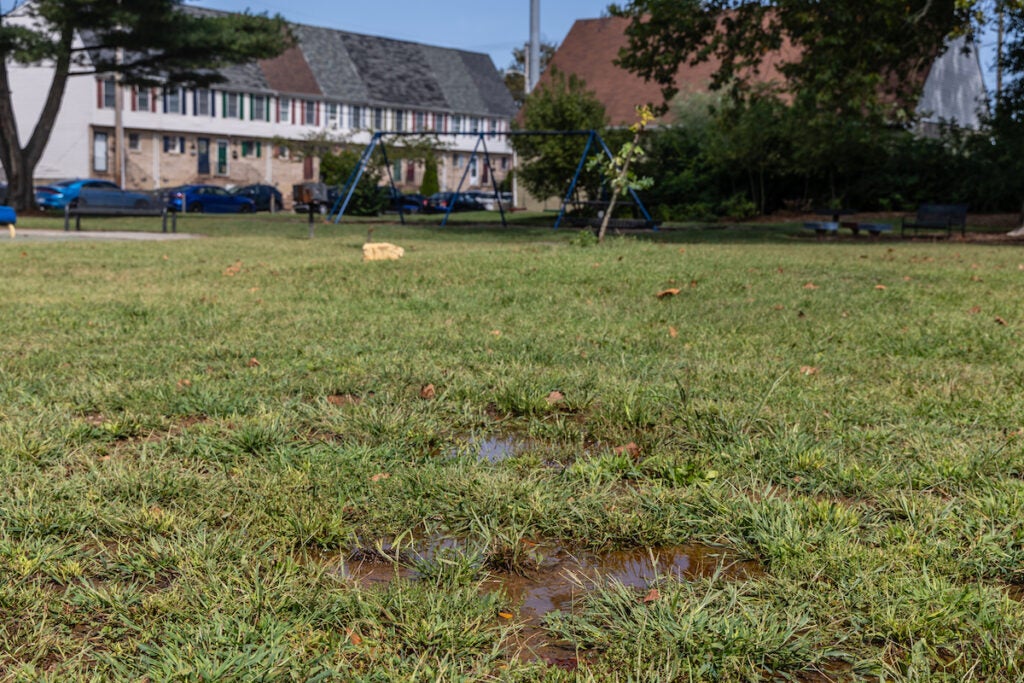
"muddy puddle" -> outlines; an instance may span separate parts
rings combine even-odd
[[[669,548],[620,550],[605,552],[573,552],[565,548],[537,546],[538,568],[525,576],[504,572],[490,572],[480,586],[483,591],[492,592],[501,591],[507,598],[505,609],[516,615],[515,623],[520,627],[512,640],[518,655],[528,660],[543,660],[554,666],[575,668],[580,654],[558,643],[550,642],[543,626],[544,617],[556,611],[571,612],[589,592],[600,586],[618,583],[635,590],[638,600],[642,600],[649,590],[665,579],[690,580],[719,572],[724,576],[739,580],[756,577],[762,571],[757,563],[740,559],[723,549],[697,545],[687,545]],[[386,544],[353,552],[343,560],[339,558],[339,574],[347,580],[363,587],[384,586],[397,577],[416,580],[415,562],[434,558],[440,551],[457,552],[465,548],[465,543],[450,539],[441,539],[418,544],[416,548],[396,549]]]

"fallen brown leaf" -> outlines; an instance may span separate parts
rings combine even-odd
[[[812,366],[801,366],[799,371],[803,374],[808,376],[817,374],[819,372],[819,368]]]
[[[882,284],[878,284],[873,288],[876,290],[885,290],[888,288],[884,285]]]
[[[804,289],[809,290],[815,290],[819,287],[812,282],[807,282],[803,287]]]
[[[657,293],[657,298],[662,299],[668,297],[674,296],[679,294],[681,290],[678,288],[668,288]]]
[[[689,284],[690,288],[695,288],[698,286],[698,282],[696,279],[692,279]]]
[[[362,643],[362,638],[356,633],[354,629],[346,628],[346,635],[348,639],[353,645],[357,646]]]
[[[256,367],[260,366],[260,362],[254,357],[251,357],[247,363],[248,367]]]
[[[177,388],[185,388],[189,387],[193,384],[189,379],[185,378],[186,379],[180,379],[177,383]]]
[[[647,594],[642,598],[642,604],[648,604],[654,602],[660,599],[660,591],[656,588],[651,588]]]
[[[496,337],[500,337],[501,335],[502,334],[500,330],[491,330],[490,334]]]
[[[497,613],[498,617],[504,619],[508,620],[513,618],[514,614],[510,611],[506,610],[499,610]]]
[[[370,481],[375,483],[390,478],[390,473],[384,472],[373,475],[370,477]]]
[[[553,405],[560,402],[564,401],[565,397],[563,393],[559,391],[555,390],[550,392],[546,399],[547,405]]]
[[[677,329],[673,326],[669,326],[669,334],[671,338],[676,338],[678,337],[678,333]]]
[[[1008,324],[1006,320],[1000,316],[996,316],[994,320],[997,324],[1004,326]]]
[[[427,384],[422,387],[420,393],[420,398],[426,400],[430,400],[435,398],[436,392],[435,388],[433,384]]]
[[[976,305],[976,306],[971,307],[968,311],[968,313],[973,315],[976,314],[980,313],[982,311],[981,307]]]
[[[640,447],[634,442],[630,442],[622,446],[615,447],[613,450],[614,454],[619,455],[625,454],[634,459],[638,458],[640,454]]]
[[[343,395],[329,395],[326,400],[329,404],[337,406],[350,405],[358,405],[362,400],[357,396],[349,394],[345,394]]]
[[[224,276],[232,277],[236,275],[241,271],[242,267],[242,261],[238,260],[232,265],[227,267],[223,272]]]

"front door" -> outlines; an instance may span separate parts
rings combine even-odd
[[[198,175],[210,175],[210,140],[207,138],[198,138],[197,143]]]
[[[228,173],[228,142],[220,139],[217,143],[217,174],[226,176]]]

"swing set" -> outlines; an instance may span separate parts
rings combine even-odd
[[[477,138],[469,161],[454,192],[461,193],[471,167],[481,152],[495,195],[503,226],[507,227],[506,210],[502,202],[486,142],[486,137],[547,136],[585,136],[587,140],[584,150],[563,200],[553,228],[559,228],[583,170],[587,158],[593,149],[598,148],[611,159],[615,157],[597,130],[548,131],[515,131],[476,133]],[[387,171],[389,185],[393,193],[398,193],[388,156],[385,138],[398,138],[410,136],[423,137],[424,132],[395,131],[380,131],[374,133],[328,214],[335,224],[340,222],[346,211],[357,187],[371,161],[374,151],[379,147],[381,151],[383,164]],[[632,198],[644,217],[646,227],[658,229],[644,204],[633,189],[629,189]],[[454,137],[465,133],[442,132],[425,133],[433,137]],[[455,202],[451,201],[448,205],[440,225],[445,227]],[[405,225],[405,213],[399,204],[398,211],[401,223]]]

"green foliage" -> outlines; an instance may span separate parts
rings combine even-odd
[[[77,73],[121,73],[125,82],[152,85],[174,84],[205,85],[225,80],[217,68],[274,57],[290,46],[293,38],[283,18],[240,14],[209,14],[186,10],[179,0],[99,0],[91,3],[74,0],[40,0],[21,6],[36,23],[30,28],[0,23],[0,71],[6,84],[9,64],[34,64],[44,59],[53,61],[54,72],[36,121],[16,121],[10,91],[4,87],[0,107],[6,114],[0,118],[0,158],[9,183],[9,201],[18,208],[26,208],[32,204],[32,180],[36,166],[45,148],[61,104],[73,62]],[[87,71],[81,71],[83,54],[89,54]]]
[[[386,199],[378,189],[381,174],[371,163],[365,170],[353,195],[346,212],[356,216],[370,216],[379,214],[383,209]],[[342,190],[360,161],[360,154],[349,149],[338,152],[323,152],[320,167],[321,181]]]
[[[438,173],[437,160],[434,154],[430,153],[426,157],[424,161],[425,167],[424,173],[420,188],[420,194],[428,197],[440,191],[440,187]]]
[[[567,76],[553,69],[549,80],[529,95],[523,109],[522,128],[526,130],[559,131],[582,131],[603,129],[606,120],[604,108],[593,93],[587,89],[585,82],[574,75]],[[512,143],[521,158],[519,179],[527,190],[536,197],[544,198],[562,195],[567,189],[578,166],[587,142],[586,135],[569,136],[519,136],[512,138]],[[600,173],[591,171],[581,177],[579,185],[591,194],[595,194],[601,183]]]

